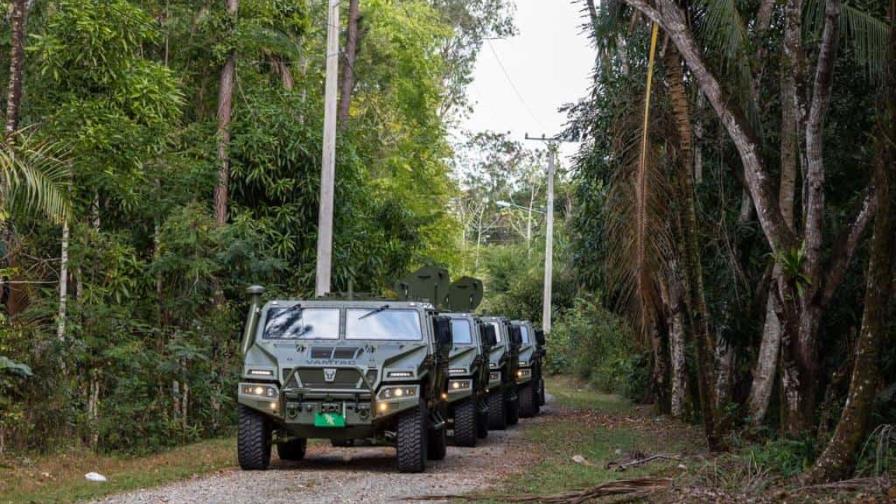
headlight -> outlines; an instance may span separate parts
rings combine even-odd
[[[383,400],[396,400],[408,398],[415,398],[418,394],[418,386],[414,385],[404,385],[400,386],[391,386],[383,387],[378,394],[378,399]]]
[[[414,373],[410,371],[390,371],[386,374],[388,378],[409,378],[413,377]]]
[[[273,399],[277,398],[279,393],[277,387],[270,385],[243,383],[240,387],[241,394],[246,395],[269,399]]]
[[[472,385],[472,380],[468,379],[463,380],[449,380],[449,392],[465,391],[471,389]]]
[[[525,369],[519,369],[517,372],[517,377],[521,379],[530,378],[532,374],[532,370],[528,368],[523,368]]]
[[[453,369],[449,369],[449,375],[453,376],[456,375],[462,375],[468,373],[467,369],[463,368],[451,368]]]
[[[275,373],[271,370],[265,369],[250,369],[247,374],[253,376],[258,376],[273,377]]]

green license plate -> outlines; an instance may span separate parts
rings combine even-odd
[[[342,414],[336,413],[322,413],[318,412],[315,414],[314,425],[315,427],[330,428],[341,428],[346,426],[345,418]]]

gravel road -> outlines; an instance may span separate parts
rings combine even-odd
[[[394,449],[376,447],[354,448],[335,448],[319,443],[309,446],[305,460],[298,462],[281,462],[274,455],[271,469],[263,472],[244,472],[235,468],[212,475],[156,488],[112,496],[97,502],[108,504],[204,503],[304,503],[340,502],[351,503],[388,502],[429,495],[462,494],[492,486],[536,460],[538,456],[522,434],[531,424],[550,421],[551,409],[549,404],[536,419],[522,419],[519,425],[506,431],[493,431],[474,448],[461,448],[450,446],[445,460],[437,462],[431,461],[425,474],[402,474],[395,472]]]

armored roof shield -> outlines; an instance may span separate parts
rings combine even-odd
[[[481,280],[466,276],[455,281],[450,285],[448,293],[448,306],[451,311],[456,312],[472,312],[478,307],[482,300],[483,296],[483,285]]]
[[[430,302],[438,308],[444,308],[446,303],[450,284],[448,271],[444,268],[428,266],[419,269],[397,281],[394,289],[400,300],[409,301],[417,300]]]

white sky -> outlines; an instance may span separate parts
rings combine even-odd
[[[580,28],[584,20],[581,13],[582,3],[569,0],[516,0],[517,10],[515,20],[519,34],[511,39],[487,41],[480,53],[474,73],[474,80],[467,90],[474,111],[461,125],[461,129],[474,132],[486,130],[511,133],[513,139],[523,141],[527,132],[530,136],[551,135],[561,131],[566,121],[565,115],[556,111],[561,105],[576,101],[587,94],[594,60],[594,51]],[[576,151],[577,145],[567,144],[562,147],[563,159],[567,157]],[[521,96],[517,95],[501,68],[501,63]],[[565,159],[561,163],[568,166]]]

